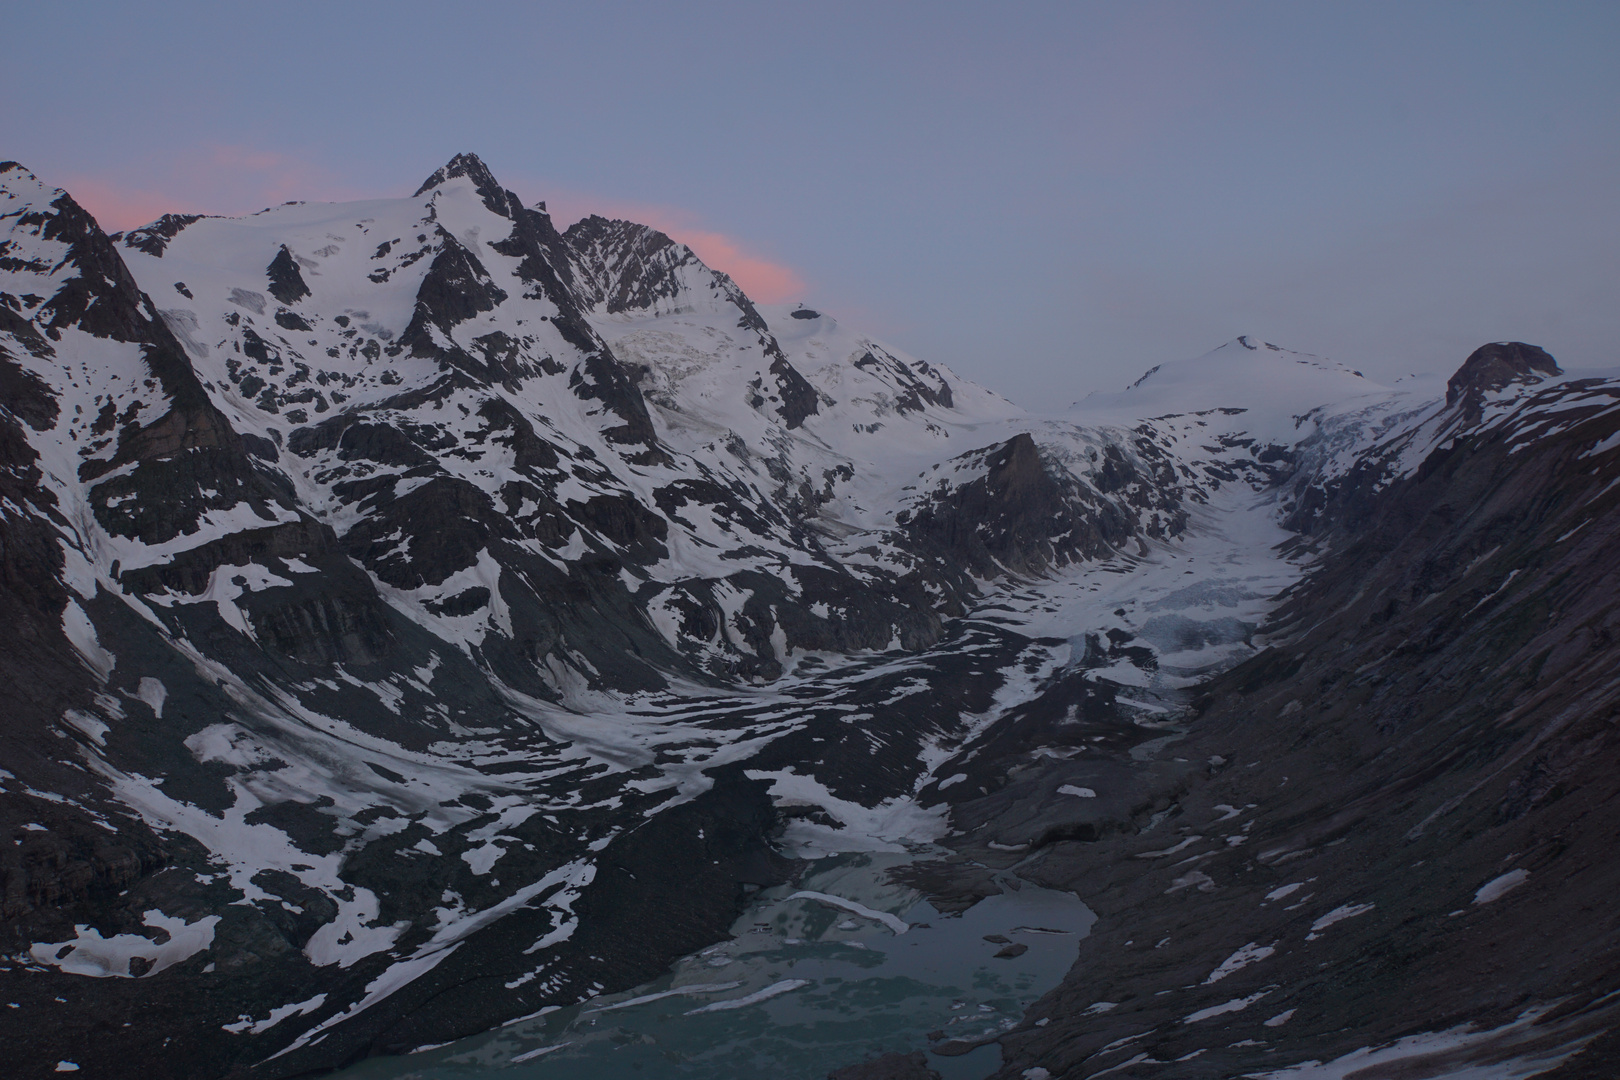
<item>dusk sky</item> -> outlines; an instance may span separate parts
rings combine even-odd
[[[805,302],[1034,407],[1063,405],[1094,389],[1118,390],[1153,364],[1200,354],[1241,333],[1342,360],[1385,380],[1411,371],[1451,372],[1477,344],[1510,337],[1543,345],[1568,368],[1620,365],[1620,3],[688,3],[57,3],[9,4],[0,87],[0,153],[75,194],[111,231],[172,211],[245,213],[275,202],[406,195],[456,151],[475,151],[525,201],[546,200],[560,227],[590,211],[649,222],[686,241],[761,300]]]

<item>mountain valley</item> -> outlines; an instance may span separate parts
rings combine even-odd
[[[925,1077],[994,1043],[996,1078],[1610,1077],[1620,1065],[1616,722],[1620,717],[1620,370],[1565,373],[1543,349],[1516,341],[1482,345],[1450,377],[1379,385],[1341,364],[1246,337],[1065,408],[1036,413],[801,305],[760,305],[683,245],[647,226],[590,216],[563,230],[460,154],[404,199],[278,206],[243,218],[172,215],[119,235],[16,163],[0,164],[0,666],[8,696],[0,754],[0,1023],[14,1075],[290,1078],[416,1053],[645,987],[726,940],[765,897],[839,905],[803,882],[852,854],[884,866],[883,908],[846,895],[841,910],[887,934],[917,902],[947,919],[1030,886],[1078,897],[1097,916],[1066,975],[996,1027],[871,1048],[843,1077]]]

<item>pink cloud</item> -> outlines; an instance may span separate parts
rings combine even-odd
[[[72,175],[62,185],[74,199],[94,217],[104,230],[110,232],[123,231],[154,220],[166,213],[185,211],[185,204],[171,195],[142,188],[125,188],[111,182],[82,175]]]
[[[668,225],[653,225],[692,249],[704,263],[727,274],[754,300],[764,303],[782,303],[802,296],[805,290],[804,282],[793,268],[748,252],[739,241],[722,233],[691,228],[680,224]]]
[[[147,223],[166,213],[246,214],[288,200],[340,201],[377,195],[342,182],[330,170],[286,154],[236,145],[212,144],[154,161],[128,163],[116,177],[74,173],[58,182],[109,231],[127,230]]]

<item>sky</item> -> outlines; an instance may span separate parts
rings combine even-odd
[[[1543,345],[1569,369],[1620,365],[1620,3],[1380,1],[1064,3],[655,3],[183,2],[11,2],[0,77],[0,153],[71,192],[112,231],[173,211],[243,214],[276,202],[406,196],[454,153],[471,150],[528,203],[544,199],[560,227],[590,212],[648,222],[682,240],[763,302],[802,302],[1035,408],[1125,386],[1151,365],[1201,354],[1242,333],[1345,362],[1385,381],[1412,372],[1448,373],[1483,342],[1516,338]]]

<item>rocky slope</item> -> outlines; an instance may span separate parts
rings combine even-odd
[[[1199,687],[1180,736],[1134,761],[1085,753],[1053,769],[1029,758],[1068,733],[1035,703],[1018,746],[1002,748],[994,778],[1004,789],[954,807],[962,851],[1038,882],[1076,890],[1102,916],[1069,977],[1007,1038],[1004,1077],[1454,1076],[1609,1076],[1620,1058],[1613,993],[1620,985],[1614,877],[1616,669],[1620,384],[1611,378],[1545,380],[1560,372],[1542,350],[1514,343],[1480,348],[1455,375],[1443,402],[1364,446],[1353,469],[1329,482],[1297,475],[1292,517],[1305,505],[1318,564],[1272,614],[1269,647]],[[1059,779],[1094,785],[1096,800],[1044,799]]]
[[[803,844],[917,846],[956,828],[965,861],[929,871],[961,893],[998,864],[1081,891],[1106,916],[1071,980],[1009,1045],[1011,1068],[1089,1075],[1118,1063],[1099,1049],[1192,997],[1153,998],[1148,981],[1208,959],[1243,922],[1197,916],[1139,971],[1112,942],[1132,925],[1182,924],[1191,904],[1230,904],[1313,859],[1375,907],[1322,939],[1324,951],[1409,909],[1380,889],[1439,896],[1394,872],[1410,815],[1459,799],[1404,844],[1457,880],[1496,861],[1532,874],[1512,895],[1444,925],[1468,932],[1542,886],[1573,898],[1536,836],[1597,837],[1564,819],[1597,793],[1605,606],[1610,380],[1569,380],[1531,346],[1488,347],[1442,389],[1375,386],[1336,364],[1244,339],[1058,415],[1038,416],[806,308],[761,306],[670,238],[631,222],[588,218],[562,232],[463,154],[402,200],[281,206],[241,219],[176,216],[110,237],[70,198],[13,164],[0,165],[0,591],[0,665],[11,700],[0,756],[5,895],[0,915],[0,1017],[22,1076],[72,1063],[111,1076],[136,1055],[149,1076],[294,1076],[436,1043],[642,981],[724,933],[746,896],[795,872],[779,838],[784,814]],[[1192,1025],[1132,1053],[1204,1052],[1187,1069],[1286,1063],[1491,1013],[1472,998],[1429,1009],[1452,955],[1413,929],[1410,1022],[1363,1003],[1395,982],[1294,983],[1222,1025],[1298,995],[1297,1017],[1259,1048],[1220,1052]],[[1450,832],[1500,780],[1522,804],[1472,849]],[[1207,857],[1175,832],[1209,803],[1246,831]],[[1561,987],[1601,990],[1603,967],[1520,980],[1538,1008]],[[1296,961],[1277,951],[1231,976],[1234,989]],[[1107,968],[1117,1008],[1093,1010],[1086,979]]]

